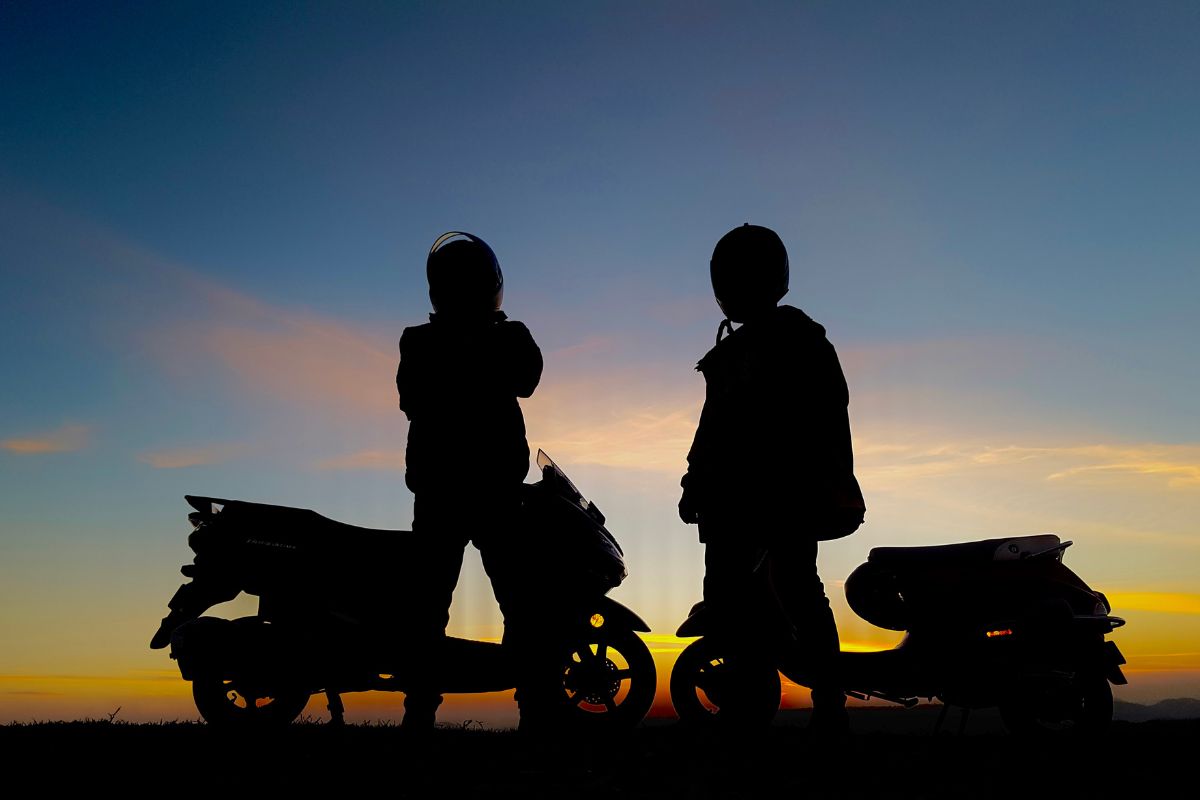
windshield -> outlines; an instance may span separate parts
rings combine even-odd
[[[589,504],[565,473],[557,465],[543,450],[539,449],[536,462],[544,480],[548,478],[559,483],[572,495],[572,499],[586,509]]]
[[[577,504],[596,525],[598,530],[619,555],[623,552],[613,536],[604,528],[605,516],[596,506],[585,498],[566,475],[545,452],[539,449],[536,461],[542,477],[542,483],[548,486],[560,496],[572,503]]]

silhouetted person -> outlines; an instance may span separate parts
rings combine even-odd
[[[710,265],[715,298],[726,317],[719,328],[717,344],[697,363],[706,380],[706,399],[690,453],[678,512],[685,523],[698,523],[700,540],[706,545],[704,597],[719,627],[748,659],[778,660],[760,627],[765,615],[754,571],[761,564],[766,569],[778,599],[794,625],[798,648],[812,671],[813,724],[837,730],[846,729],[845,699],[834,671],[839,644],[835,622],[817,572],[817,541],[847,534],[846,505],[850,505],[852,531],[861,520],[861,498],[854,477],[848,413],[848,390],[835,350],[825,336],[825,329],[797,308],[778,304],[788,290],[789,268],[785,246],[772,230],[747,224],[729,232],[716,245]]]
[[[415,495],[413,532],[417,551],[405,566],[412,620],[414,689],[405,696],[405,729],[431,729],[441,697],[436,688],[440,649],[467,542],[477,545],[505,618],[505,640],[520,649],[533,623],[519,593],[519,580],[506,557],[506,539],[520,511],[519,489],[528,470],[530,456],[518,397],[530,397],[539,382],[543,364],[541,353],[526,327],[500,312],[504,281],[496,255],[482,239],[453,231],[436,240],[427,258],[427,274],[433,311],[428,323],[403,330],[397,379],[400,407],[410,420],[406,458],[406,483]]]

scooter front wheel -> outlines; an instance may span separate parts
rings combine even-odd
[[[778,671],[770,664],[739,658],[726,647],[710,637],[703,637],[688,645],[680,654],[671,673],[670,690],[672,703],[682,722],[689,724],[728,724],[754,727],[767,725],[772,721],[779,708],[781,696],[781,684]]]
[[[601,620],[600,625],[570,644],[562,670],[562,688],[569,722],[584,727],[599,726],[617,728],[631,728],[642,721],[651,708],[655,694],[657,676],[654,661],[648,647],[631,629],[611,627],[611,623]]]
[[[226,729],[281,727],[288,725],[302,713],[310,696],[307,692],[297,689],[280,689],[269,694],[246,691],[233,680],[214,676],[197,676],[192,683],[193,698],[200,714],[209,725]]]

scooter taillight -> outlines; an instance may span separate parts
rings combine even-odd
[[[986,632],[986,637],[990,639],[1002,637],[1013,636],[1013,631],[1011,628],[991,630]]]

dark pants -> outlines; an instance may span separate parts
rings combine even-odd
[[[406,720],[411,713],[430,718],[443,699],[438,689],[442,660],[442,646],[466,546],[472,542],[478,549],[504,619],[503,645],[514,659],[519,678],[518,697],[523,712],[546,694],[547,677],[539,673],[547,631],[538,627],[538,611],[532,587],[512,540],[519,532],[520,495],[518,483],[511,491],[480,492],[476,489],[450,494],[422,493],[416,496],[414,510],[414,550],[405,569],[404,583],[407,600],[402,634],[415,654],[408,669],[410,690],[405,697]]]
[[[796,658],[810,677],[814,710],[844,706],[845,699],[836,670],[836,660],[840,645],[835,620],[816,569],[817,541],[799,536],[781,536],[768,544],[749,534],[756,530],[777,530],[784,525],[734,521],[702,523],[701,536],[706,545],[705,559],[704,600],[714,617],[718,631],[749,656],[769,660],[777,666],[785,658]]]

